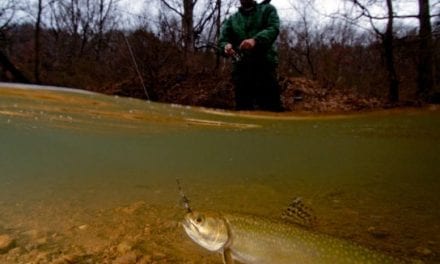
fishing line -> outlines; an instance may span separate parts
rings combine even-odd
[[[192,210],[189,205],[190,201],[185,195],[182,188],[181,189],[181,185],[179,179],[176,179],[177,184],[180,195],[181,195],[182,201],[184,205],[184,206],[188,213],[191,213],[192,211]]]
[[[141,74],[132,49],[127,37],[123,33],[125,41],[129,51],[132,61],[139,79],[144,90],[145,94],[147,98],[147,100],[150,100],[150,98],[147,90],[143,79]]]

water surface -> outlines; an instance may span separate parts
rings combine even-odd
[[[15,247],[0,256],[0,263],[45,263],[75,261],[79,263],[109,263],[127,260],[144,263],[221,263],[221,259],[192,243],[178,224],[184,213],[179,197],[175,179],[180,178],[194,208],[218,211],[247,213],[277,219],[291,200],[300,195],[315,212],[318,219],[317,231],[343,238],[404,258],[417,259],[427,263],[440,263],[440,117],[440,110],[433,108],[325,116],[290,114],[240,113],[162,104],[69,90],[3,84],[0,88],[0,234],[6,234],[15,240]]]

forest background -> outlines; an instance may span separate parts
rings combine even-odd
[[[233,92],[229,77],[231,62],[220,56],[215,44],[223,20],[237,9],[238,0],[154,0],[139,2],[116,0],[1,0],[0,5],[0,81],[52,85],[82,89],[114,95],[128,96],[162,102],[230,109],[234,108]],[[279,74],[283,103],[286,110],[330,111],[346,111],[406,105],[421,105],[440,102],[440,2],[424,0],[343,0],[330,13],[323,10],[321,1],[304,1],[286,0],[280,13],[284,19],[277,44],[280,56]],[[401,6],[414,6],[413,11]]]

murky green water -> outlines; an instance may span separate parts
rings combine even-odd
[[[136,100],[68,91],[25,89],[3,85],[0,89],[0,235],[5,234],[15,240],[15,245],[0,255],[0,263],[134,263],[221,263],[221,258],[198,247],[189,240],[177,224],[184,212],[180,203],[175,179],[180,178],[194,208],[249,213],[276,219],[294,197],[301,196],[314,210],[319,222],[318,231],[348,239],[403,258],[419,259],[427,263],[440,263],[440,110],[434,109],[391,111],[354,115],[328,116],[244,114],[151,103]]]

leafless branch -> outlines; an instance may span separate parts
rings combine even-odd
[[[165,0],[160,0],[161,4],[162,3],[168,8],[180,16],[183,17],[184,14],[176,8],[172,6]]]

